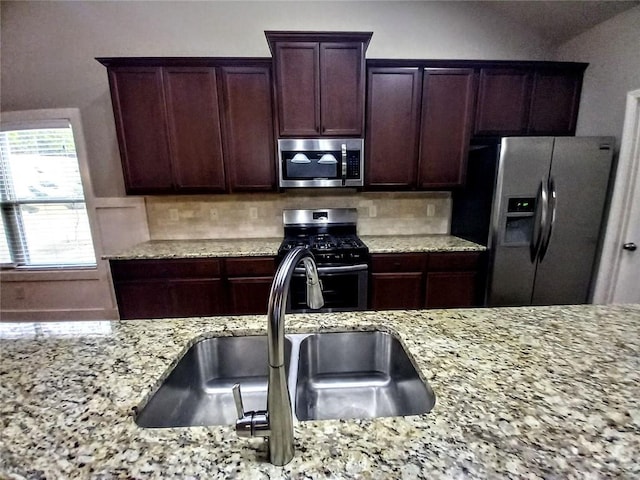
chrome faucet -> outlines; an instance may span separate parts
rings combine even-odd
[[[321,283],[318,276],[315,260],[311,251],[304,247],[296,247],[285,256],[277,270],[271,287],[268,305],[268,357],[269,367],[267,405],[267,411],[244,411],[239,383],[233,386],[233,393],[237,411],[236,432],[243,437],[260,436],[269,438],[269,457],[272,464],[282,466],[290,462],[294,455],[293,416],[285,369],[285,356],[284,352],[285,338],[285,312],[291,278],[297,265],[302,262],[305,270],[307,285],[307,305],[313,309],[320,309],[324,303]]]

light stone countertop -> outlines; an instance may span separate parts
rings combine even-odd
[[[436,394],[436,406],[428,415],[360,420],[295,422],[296,455],[290,464],[279,468],[265,462],[264,443],[259,439],[239,439],[231,426],[144,430],[134,423],[132,413],[197,337],[266,333],[265,316],[223,317],[170,320],[0,324],[0,478],[23,479],[128,478],[391,478],[640,478],[640,305],[630,306],[569,306],[288,315],[287,332],[339,331],[380,328],[397,334]]]
[[[266,238],[264,239],[213,239],[191,240],[154,240],[141,243],[125,251],[104,256],[105,259],[123,260],[142,259],[195,258],[245,256],[276,256],[282,238]],[[487,248],[475,243],[450,235],[394,235],[392,236],[364,236],[360,237],[369,248],[371,253],[435,252],[476,251],[482,251]]]

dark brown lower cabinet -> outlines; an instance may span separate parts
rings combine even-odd
[[[275,273],[276,263],[274,257],[247,257],[243,258],[231,258],[225,260],[226,268],[229,306],[228,313],[233,314],[266,314],[271,284]]]
[[[369,308],[376,310],[468,307],[481,305],[482,254],[477,252],[372,254]]]
[[[266,313],[270,287],[275,271],[275,257],[247,257],[226,259],[210,258],[199,259],[143,260],[114,260],[110,261],[117,302],[121,319],[188,317],[236,314],[253,314]]]

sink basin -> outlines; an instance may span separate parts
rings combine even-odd
[[[325,333],[310,336],[303,340],[300,346],[295,397],[295,412],[299,420],[363,418],[422,414],[430,411],[435,403],[435,397],[430,387],[423,382],[399,340],[388,333],[375,331],[365,332]]]
[[[421,380],[417,370],[398,339],[386,332],[370,331],[287,335],[285,343],[285,366],[294,415],[301,421],[310,420],[361,418],[420,414],[429,412],[435,404],[435,397],[429,385]],[[267,396],[268,357],[266,336],[211,337],[197,342],[187,351],[144,407],[140,409],[135,421],[139,426],[148,428],[220,425],[232,425],[237,417],[231,386],[238,382],[241,386],[245,411],[265,409]]]
[[[241,384],[245,410],[258,410],[266,408],[268,367],[267,336],[241,336],[239,337],[218,337],[201,340],[193,345],[185,354],[136,418],[136,423],[143,427],[172,427],[218,425],[229,425],[234,423],[237,416],[231,388],[236,382]],[[285,362],[289,365],[291,354],[291,341],[285,341]]]

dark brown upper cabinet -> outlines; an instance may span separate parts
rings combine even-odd
[[[271,97],[271,69],[266,66],[224,66],[219,69],[222,86],[225,160],[228,188],[230,192],[251,191],[268,191],[276,189],[275,159],[273,135],[273,113]]]
[[[525,134],[527,130],[530,94],[533,76],[533,71],[528,68],[481,68],[480,73],[478,95],[478,102],[474,134],[479,135],[516,135]]]
[[[120,148],[126,191],[131,194],[144,193],[167,193],[173,190],[173,179],[167,131],[167,118],[161,69],[156,67],[115,67],[109,69],[109,78],[116,125],[116,131]]]
[[[372,34],[368,32],[265,32],[274,59],[278,132],[282,137],[362,136],[364,129],[365,67],[364,55]]]
[[[366,156],[366,187],[372,189],[428,189],[460,186],[464,183],[467,157],[475,100],[475,78],[473,69],[441,68],[370,67],[368,73]]]
[[[423,189],[457,187],[465,183],[467,158],[472,128],[476,93],[474,70],[470,69],[426,68],[424,72],[422,92],[422,112],[418,187]]]
[[[421,99],[422,73],[419,68],[373,67],[368,69],[367,87],[367,127],[365,139],[366,144],[365,149],[366,160],[365,167],[365,184],[368,188],[413,189],[416,185]]]
[[[549,68],[538,68],[534,76],[528,128],[528,133],[535,135],[571,135],[575,134],[576,125],[584,68],[573,69]]]
[[[488,66],[480,69],[480,75],[474,136],[527,135],[574,135],[579,104],[583,75],[587,64],[569,63],[545,63],[539,64],[518,65],[514,67],[500,66]]]
[[[172,161],[174,189],[179,192],[200,191],[225,192],[225,175],[223,159],[218,93],[215,70],[211,68],[168,67],[162,69],[164,83],[171,157]]]
[[[221,59],[130,58],[126,59],[97,59],[108,68],[113,105],[127,194],[190,193],[211,193],[276,190],[273,126],[271,63],[269,59]]]

